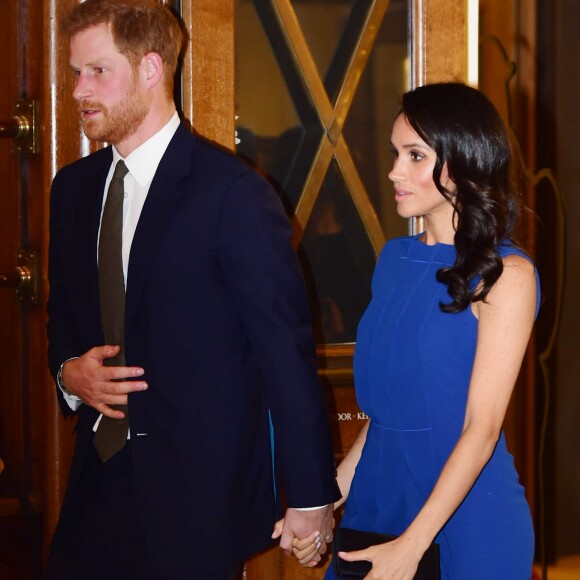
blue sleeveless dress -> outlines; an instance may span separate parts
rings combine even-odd
[[[372,286],[373,297],[359,325],[354,364],[357,399],[360,407],[371,419],[365,445],[355,474],[340,526],[393,534],[402,533],[425,503],[462,431],[469,384],[476,349],[477,321],[470,308],[458,314],[443,314],[438,303],[450,301],[446,286],[436,281],[436,271],[455,262],[455,246],[446,244],[426,245],[416,236],[392,239],[383,249],[374,274]],[[465,499],[435,539],[440,546],[442,580],[531,580],[534,538],[529,508],[502,431],[494,453]],[[530,259],[518,249],[506,244],[499,248],[500,255],[518,254]],[[335,578],[331,566],[324,578]]]

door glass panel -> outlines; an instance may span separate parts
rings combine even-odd
[[[236,97],[238,153],[260,169],[274,184],[295,224],[295,240],[309,289],[319,344],[334,344],[354,341],[358,321],[370,297],[370,282],[375,260],[386,238],[407,233],[407,222],[397,217],[387,176],[391,163],[389,148],[390,126],[398,108],[399,97],[408,85],[407,56],[408,13],[407,0],[236,0]]]
[[[408,87],[409,70],[407,66],[408,42],[408,15],[406,2],[391,0],[386,15],[381,24],[376,41],[365,68],[348,117],[345,122],[344,133],[358,171],[365,185],[372,204],[377,213],[386,239],[407,234],[410,224],[396,213],[392,184],[387,177],[392,165],[392,156],[390,152],[390,134],[393,121],[400,108],[400,97]]]
[[[291,3],[295,11],[306,41],[316,65],[322,77],[326,78],[331,64],[338,53],[338,49],[354,4],[353,0],[343,0],[339,2],[319,1],[295,1]]]
[[[370,299],[370,283],[375,261],[375,254],[336,161],[333,161],[327,173],[301,240],[299,251],[311,300],[316,338],[319,343],[341,343],[354,342],[358,323]]]

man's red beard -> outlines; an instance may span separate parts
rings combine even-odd
[[[127,95],[125,100],[111,107],[107,107],[96,101],[81,101],[78,107],[84,132],[90,140],[115,144],[122,142],[131,136],[139,127],[147,115],[149,109],[144,99],[133,90]],[[84,116],[82,111],[98,111],[97,116],[93,118]]]

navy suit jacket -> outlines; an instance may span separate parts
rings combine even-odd
[[[295,508],[328,504],[339,498],[326,409],[317,375],[309,307],[297,260],[290,244],[291,229],[277,195],[264,180],[239,159],[196,136],[183,125],[176,132],[156,172],[135,233],[129,260],[126,294],[125,351],[127,365],[144,367],[149,390],[128,395],[134,478],[141,521],[151,551],[176,578],[191,565],[192,556],[236,562],[267,546],[277,512],[273,473],[281,472],[287,504]],[[109,147],[63,168],[54,179],[51,196],[49,333],[49,363],[54,376],[62,362],[104,343],[99,313],[97,257],[97,239],[104,186],[113,156]],[[83,404],[78,411],[77,439],[68,492],[75,487],[91,438],[97,411]],[[275,431],[275,467],[272,463],[269,412]],[[64,414],[72,412],[56,389]]]

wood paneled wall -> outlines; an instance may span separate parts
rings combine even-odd
[[[525,2],[494,0],[480,0],[480,88],[500,111],[506,124],[512,129],[515,140],[521,150],[522,160],[530,175],[536,171],[536,49],[537,45],[536,22],[536,2]],[[506,436],[534,515],[537,501],[537,432],[536,428],[537,386],[537,361],[536,338],[533,334],[507,415],[505,425]],[[524,238],[526,249],[534,258],[536,253],[536,220],[530,213],[525,224]],[[533,211],[536,206],[536,191],[534,182],[529,179],[524,183],[524,202]]]
[[[189,45],[184,58],[183,75],[183,100],[185,117],[191,121],[194,128],[204,136],[230,149],[234,150],[235,120],[234,60],[234,7],[233,0],[191,0],[183,2],[183,19],[190,36]]]
[[[438,81],[450,81],[467,82],[467,2],[463,0],[413,0],[412,52],[413,70],[413,86],[417,86]]]
[[[77,3],[73,0],[57,0],[43,3],[43,21],[42,46],[44,79],[41,98],[42,134],[43,192],[47,210],[44,216],[43,239],[43,293],[45,300],[48,295],[48,214],[50,185],[57,170],[89,152],[91,148],[82,135],[77,112],[71,96],[73,81],[68,62],[68,48],[59,30],[59,23],[62,17]],[[53,381],[46,366],[44,383],[45,387],[44,423],[45,427],[44,497],[44,542],[46,548],[54,531],[64,496],[74,441],[74,420],[63,420],[57,404]]]

